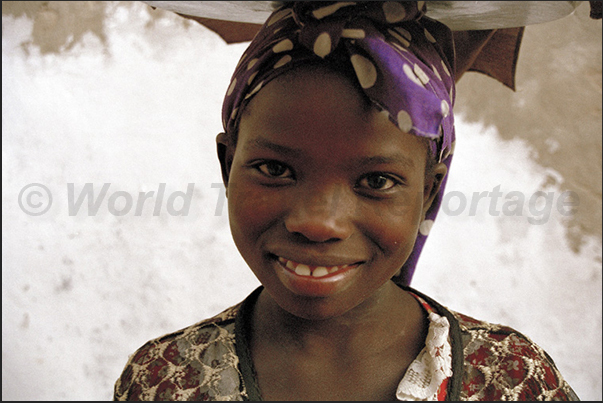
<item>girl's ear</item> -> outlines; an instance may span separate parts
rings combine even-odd
[[[222,177],[224,185],[228,190],[228,183],[229,175],[233,159],[234,152],[234,148],[232,145],[231,136],[225,133],[219,133],[216,138],[218,158],[221,166]]]
[[[430,173],[426,177],[425,182],[424,195],[423,214],[423,218],[431,206],[434,200],[440,189],[442,183],[447,173],[447,166],[443,163],[436,163],[432,168]]]

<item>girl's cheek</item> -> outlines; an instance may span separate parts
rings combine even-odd
[[[229,215],[239,227],[246,228],[246,232],[260,231],[263,228],[273,222],[278,213],[279,208],[282,204],[279,197],[271,192],[262,191],[256,186],[245,186],[233,184],[234,185],[229,191]]]
[[[409,198],[405,200],[396,200],[389,203],[366,204],[357,209],[357,216],[365,232],[380,245],[381,249],[391,254],[405,253],[405,250],[411,248],[415,243],[422,213],[419,203]]]

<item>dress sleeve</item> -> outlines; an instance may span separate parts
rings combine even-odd
[[[577,395],[565,380],[549,355],[539,346],[527,337],[511,328],[479,321],[457,314],[461,328],[464,360],[461,400],[513,400],[517,401],[536,400],[579,400]]]

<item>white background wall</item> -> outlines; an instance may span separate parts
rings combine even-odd
[[[230,237],[226,212],[216,215],[219,190],[211,185],[221,182],[213,138],[221,129],[220,106],[231,74],[246,45],[226,45],[216,34],[169,13],[152,11],[143,3],[85,2],[77,12],[55,1],[34,13],[5,13],[3,2],[2,49],[2,398],[13,400],[104,400],[112,398],[112,389],[130,353],[151,338],[185,327],[240,301],[259,284],[240,257]],[[453,309],[483,319],[512,326],[530,336],[554,358],[564,376],[583,400],[601,400],[601,236],[583,232],[581,248],[572,247],[566,233],[571,217],[564,217],[553,208],[545,224],[531,224],[529,218],[545,218],[526,209],[521,216],[490,215],[488,199],[483,199],[473,216],[467,206],[460,215],[440,213],[423,254],[412,285]],[[474,192],[493,191],[498,184],[504,195],[517,190],[529,198],[538,190],[553,192],[556,201],[563,189],[574,189],[572,180],[534,161],[538,151],[523,138],[503,139],[494,126],[468,122],[459,111],[456,150],[447,191],[460,191],[470,203]],[[126,191],[136,199],[139,192],[157,191],[160,183],[166,183],[166,193],[158,216],[152,216],[156,198],[149,199],[140,216],[110,214],[108,199],[118,191]],[[68,36],[54,53],[35,43],[41,29],[58,30],[61,24],[87,23],[82,17],[97,12],[101,6],[102,27]],[[87,182],[93,184],[96,197],[104,183],[111,184],[97,214],[89,217],[85,204],[75,217],[68,213],[68,183],[74,183],[76,196]],[[24,213],[17,202],[21,190],[30,183],[44,184],[54,197],[49,212],[35,217]],[[171,216],[165,204],[169,194],[186,190],[189,182],[195,185],[188,217]],[[601,183],[600,161],[591,174]],[[601,70],[600,49],[595,64]],[[44,199],[31,195],[33,203]]]

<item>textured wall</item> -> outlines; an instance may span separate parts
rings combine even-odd
[[[129,354],[149,339],[196,322],[241,300],[258,284],[232,244],[225,211],[219,215],[219,167],[214,154],[214,136],[220,129],[220,105],[231,73],[246,45],[228,45],[204,28],[137,2],[3,2],[2,117],[2,264],[3,400],[107,400]],[[457,146],[447,191],[465,196],[469,206],[455,214],[453,204],[437,218],[412,285],[453,309],[484,319],[514,326],[546,349],[582,399],[601,400],[601,22],[588,20],[588,5],[583,3],[575,14],[561,20],[527,28],[520,55],[515,93],[479,73],[468,73],[458,85]],[[551,208],[525,205],[520,215],[491,214],[488,197],[469,209],[474,194],[499,189],[505,196],[517,191],[528,199],[539,191],[551,192],[556,202],[563,191],[574,191],[581,202],[568,217]],[[44,184],[52,193],[53,203],[45,215],[27,215],[18,203],[21,190],[30,183]],[[89,215],[86,202],[75,216],[69,214],[69,183],[77,196],[89,182],[97,197],[104,183],[111,184],[97,214]],[[123,209],[122,191],[138,200],[139,192],[154,192],[139,213],[118,214],[108,208]],[[170,215],[180,208],[176,191],[185,193],[189,183],[194,183],[188,216]],[[44,203],[43,195],[33,194],[21,203]],[[161,183],[165,183],[164,200],[157,202]]]
[[[574,14],[554,22],[527,27],[520,50],[516,76],[517,92],[509,91],[497,82],[480,74],[469,73],[459,81],[457,110],[468,121],[495,126],[500,136],[506,140],[518,138],[525,140],[533,149],[534,160],[541,166],[551,168],[558,172],[563,180],[550,176],[548,184],[559,185],[561,189],[574,191],[579,194],[580,202],[579,211],[568,223],[567,235],[574,250],[579,251],[586,236],[593,235],[601,237],[601,140],[602,126],[601,20],[589,19],[589,4],[582,4]]]

